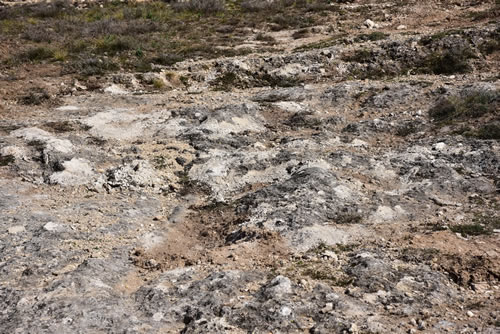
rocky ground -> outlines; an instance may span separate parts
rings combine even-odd
[[[498,333],[500,329],[500,245],[499,44],[498,1],[338,1],[319,23],[302,29],[249,30],[244,46],[252,51],[244,55],[187,59],[140,73],[123,68],[84,78],[55,70],[59,64],[44,60],[21,64],[4,61],[0,74],[0,333]],[[7,56],[19,42],[13,34],[0,49]],[[274,49],[262,49],[263,39],[274,40]]]

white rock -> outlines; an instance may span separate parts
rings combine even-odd
[[[330,303],[326,303],[324,308],[322,309],[323,313],[325,313],[329,312],[333,310],[333,303],[329,302]]]
[[[52,222],[47,222],[43,227],[46,231],[53,232],[61,231],[65,229],[64,228],[62,225]]]
[[[379,25],[375,23],[375,22],[370,19],[367,19],[364,23],[365,26],[370,29],[379,28]]]
[[[327,250],[322,253],[323,258],[324,257],[326,257],[331,259],[336,262],[338,261],[338,257],[336,253],[332,251],[328,250]]]
[[[299,103],[291,101],[280,101],[273,104],[284,111],[293,112],[299,112],[305,109],[303,105]]]
[[[352,198],[352,194],[351,189],[346,186],[342,185],[336,186],[338,187],[333,188],[333,190],[337,198],[344,200]]]
[[[365,147],[369,146],[368,143],[362,140],[355,138],[357,139],[354,139],[351,143],[352,146],[355,147]]]
[[[259,150],[264,151],[267,149],[265,145],[260,142],[256,142],[255,144],[254,142],[254,146],[253,144],[254,148],[255,148]]]
[[[112,84],[112,85],[104,89],[104,92],[114,95],[121,95],[128,94],[128,91],[115,84]]]
[[[8,228],[8,233],[11,234],[15,234],[20,233],[25,231],[25,227],[21,225],[17,225],[19,226],[15,226]]]
[[[0,150],[0,156],[9,156],[9,155],[13,156],[17,160],[26,160],[28,156],[28,153],[26,149],[22,147],[14,146],[6,146]]]
[[[91,127],[90,133],[97,137],[101,137],[105,139],[130,140],[147,135],[150,125],[144,123],[148,115],[142,115],[126,109],[115,109],[99,113],[81,121],[85,124]]]
[[[270,283],[270,285],[266,290],[267,293],[273,295],[277,295],[279,296],[284,294],[288,294],[292,292],[292,285],[290,279],[284,276],[280,275],[279,275],[273,279]]]
[[[407,26],[405,25],[400,25],[395,29],[399,30],[403,30],[407,29]]]
[[[468,317],[473,317],[474,316],[473,312],[469,311],[466,312],[468,313],[466,313]]]
[[[442,150],[446,149],[447,145],[443,142],[439,142],[434,145],[433,146],[434,149],[440,151],[444,151]]]
[[[64,170],[60,172],[53,173],[50,177],[50,182],[54,184],[59,184],[65,186],[71,186],[80,185],[88,183],[93,180],[93,178],[95,175],[92,169],[87,160],[78,158],[74,158],[69,161],[63,163]]]
[[[391,221],[402,217],[406,215],[406,211],[398,205],[393,208],[386,206],[379,206],[376,211],[371,215],[369,220],[374,223],[380,223],[388,221]]]
[[[154,321],[158,322],[162,320],[164,316],[162,312],[156,312],[152,317],[153,321]]]
[[[80,108],[76,106],[72,106],[70,105],[68,106],[62,106],[55,109],[57,111],[76,111],[80,110]]]
[[[37,141],[41,142],[45,144],[47,150],[52,151],[57,151],[63,153],[69,153],[72,151],[73,147],[72,143],[68,140],[64,139],[59,139],[54,136],[50,133],[46,131],[33,127],[29,128],[25,128],[16,130],[11,133],[12,136],[25,139],[27,141]]]
[[[285,317],[289,316],[292,312],[292,309],[291,308],[287,306],[283,306],[280,311],[280,314]]]

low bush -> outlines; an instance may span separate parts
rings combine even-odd
[[[389,35],[382,32],[373,32],[369,34],[364,34],[358,35],[355,39],[356,42],[371,41],[376,41],[386,39]]]
[[[172,4],[172,8],[177,11],[188,11],[200,13],[205,14],[211,14],[224,11],[225,9],[225,5],[223,0],[186,0],[184,1],[177,1]]]
[[[490,140],[500,140],[500,122],[496,122],[496,123],[485,124],[478,129],[477,132],[476,136],[481,139]]]
[[[0,167],[6,166],[13,163],[15,161],[15,157],[11,155],[7,155],[3,156],[0,156]]]
[[[107,59],[103,59],[91,56],[82,56],[77,60],[72,62],[65,67],[64,72],[67,73],[77,73],[85,77],[88,76],[102,75],[110,71],[118,70],[119,66],[111,60]]]
[[[42,88],[37,88],[39,89],[34,89],[27,94],[23,96],[20,97],[18,101],[22,104],[25,105],[40,105],[50,99],[50,96],[47,91]]]
[[[478,118],[486,114],[497,112],[498,106],[498,95],[496,92],[483,90],[475,90],[465,94],[462,96],[453,96],[439,100],[429,111],[429,115],[434,121],[438,123],[458,121],[462,121],[473,118]]]
[[[468,73],[471,69],[467,60],[474,57],[473,52],[469,49],[466,48],[462,49],[456,49],[433,53],[426,57],[419,65],[416,72],[441,75],[449,75],[457,73]]]
[[[54,50],[51,49],[47,47],[42,46],[38,47],[35,47],[27,50],[23,52],[19,55],[20,60],[35,61],[40,61],[48,59],[51,59],[54,55]]]

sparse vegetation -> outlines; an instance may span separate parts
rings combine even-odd
[[[500,122],[494,122],[496,123],[486,124],[482,125],[477,131],[476,135],[478,138],[487,140],[489,139],[496,140],[500,140]]]
[[[221,12],[225,10],[224,1],[220,0],[189,0],[185,1],[177,1],[173,3],[172,8],[177,11],[189,11],[197,13],[208,14]]]
[[[26,105],[39,105],[49,100],[50,96],[46,90],[42,88],[38,88],[32,90],[26,95],[20,97],[19,100],[20,103]]]
[[[64,73],[77,72],[84,76],[100,75],[121,68],[125,70],[151,71],[151,64],[169,66],[186,59],[199,57],[208,58],[248,54],[249,49],[234,49],[234,44],[244,40],[250,32],[247,27],[265,30],[299,29],[300,34],[309,26],[320,23],[326,19],[321,13],[331,11],[334,7],[324,0],[302,1],[246,2],[225,2],[221,0],[191,0],[169,3],[159,1],[137,2],[105,2],[101,4],[91,3],[89,7],[77,10],[68,2],[30,4],[0,8],[0,36],[7,38],[14,36],[20,31],[27,48],[14,56],[2,61],[10,67],[25,62],[35,63],[49,61],[56,63],[64,62]],[[271,44],[276,43],[272,37],[260,34],[257,39]],[[262,15],[259,8],[254,7],[263,5],[267,15]]]
[[[299,39],[307,37],[309,34],[309,30],[307,29],[302,29],[295,31],[292,35],[292,37],[295,39]]]
[[[354,213],[341,213],[336,216],[334,220],[336,224],[359,224],[362,222],[363,218],[360,214]]]
[[[44,127],[48,128],[51,132],[59,133],[63,133],[72,131],[74,130],[74,126],[68,121],[51,121],[53,122],[48,122],[44,124]]]
[[[491,232],[481,224],[464,224],[462,225],[450,226],[450,230],[455,233],[460,233],[463,237],[472,236],[476,236],[486,234],[490,234]]]
[[[462,96],[453,96],[441,99],[429,110],[429,116],[437,123],[447,123],[468,120],[466,119],[478,118],[484,115],[498,112],[498,93],[493,91],[476,90],[467,93]]]
[[[295,51],[304,51],[316,49],[325,48],[333,46],[339,43],[340,40],[344,37],[346,37],[346,34],[339,34],[337,35],[321,41],[312,43],[296,48]]]
[[[237,86],[238,79],[237,75],[233,72],[227,72],[217,78],[212,84],[215,88],[215,90],[226,91],[231,91],[233,87]]]
[[[489,55],[499,51],[500,49],[500,42],[499,40],[491,39],[489,40],[488,40],[479,46],[479,48],[483,54]]]
[[[373,58],[374,56],[372,51],[365,49],[359,49],[354,52],[354,53],[349,55],[345,55],[342,60],[349,62],[366,63],[370,62]]]
[[[385,39],[389,36],[388,35],[382,32],[380,32],[376,31],[378,32],[373,32],[369,34],[364,34],[358,35],[355,39],[356,42],[372,41],[376,41]]]
[[[160,169],[165,169],[167,166],[167,159],[163,156],[158,156],[154,157],[153,161],[152,161],[155,168]]]
[[[405,137],[415,133],[419,131],[419,128],[418,123],[414,122],[406,122],[402,124],[396,129],[396,135],[401,137]]]
[[[0,155],[0,167],[3,167],[8,165],[14,162],[15,161],[15,157],[12,155],[6,155],[4,156]]]
[[[262,33],[258,33],[255,38],[258,41],[266,42],[270,44],[274,44],[276,42],[275,38],[269,35],[264,34]]]
[[[34,61],[40,61],[48,59],[51,59],[54,55],[54,51],[47,47],[42,46],[38,47],[35,47],[27,50],[23,52],[19,55],[19,59],[23,60]]]
[[[162,80],[158,78],[154,78],[156,79],[153,79],[152,84],[155,89],[161,90],[165,88],[165,82]]]
[[[457,48],[457,49],[435,52],[427,56],[417,68],[416,71],[420,73],[431,73],[439,75],[443,74],[446,75],[458,73],[464,73],[469,72],[471,68],[467,61],[469,59],[474,57],[473,52],[469,49],[463,49]]]
[[[500,229],[500,217],[495,215],[476,215],[473,220],[471,224],[466,224],[451,226],[450,229],[452,232],[459,233],[464,237],[472,236],[487,235],[491,235],[494,229]]]

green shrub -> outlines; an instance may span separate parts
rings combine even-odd
[[[161,54],[157,56],[152,58],[151,61],[152,62],[156,64],[167,66],[171,66],[178,62],[183,61],[184,57],[180,55],[176,54]]]
[[[275,38],[269,35],[265,35],[265,34],[260,33],[256,35],[255,39],[258,41],[266,42],[274,44],[276,42]]]
[[[336,216],[334,220],[336,224],[341,224],[345,225],[350,224],[359,224],[362,222],[363,218],[362,216],[356,213],[341,213]]]
[[[45,127],[50,129],[51,132],[59,133],[63,133],[72,131],[74,130],[74,126],[68,121],[55,121],[51,122],[48,122],[44,124]]]
[[[131,42],[129,39],[112,35],[110,35],[102,39],[97,40],[96,45],[96,50],[102,53],[106,52],[110,54],[110,55],[114,55],[121,52],[132,49],[133,47]]]
[[[231,91],[233,87],[237,85],[238,81],[238,77],[235,73],[231,72],[226,72],[221,76],[214,80],[213,85],[214,85],[216,90],[225,91]]]
[[[470,67],[467,60],[474,57],[473,52],[469,49],[458,49],[456,50],[449,50],[442,52],[435,52],[426,57],[417,70],[417,72],[424,73],[431,73],[439,75],[448,75],[458,73],[465,73],[470,71]]]
[[[26,95],[22,96],[19,98],[19,102],[24,105],[39,105],[49,100],[50,96],[47,91],[42,88],[37,88],[39,89],[34,89],[31,91]]]
[[[154,78],[152,83],[154,88],[160,90],[165,88],[165,82],[162,80],[158,78]]]
[[[7,155],[3,156],[0,156],[0,167],[6,166],[13,163],[15,161],[15,157],[12,155]]]
[[[386,39],[389,35],[382,32],[373,32],[369,34],[362,34],[356,37],[355,40],[356,42],[371,41],[376,41]]]
[[[487,228],[480,224],[462,224],[464,225],[459,225],[450,227],[450,230],[455,233],[459,233],[464,237],[470,236],[487,235],[492,233]]]
[[[468,224],[458,225],[450,227],[450,230],[456,233],[460,233],[463,237],[472,236],[484,235],[488,235],[492,234],[494,229],[500,229],[500,217],[495,215],[478,214],[473,219],[472,223]]]
[[[292,34],[292,38],[297,39],[301,39],[306,37],[309,36],[309,30],[307,29],[302,29],[298,30]]]
[[[486,124],[480,127],[478,131],[476,136],[481,139],[485,139],[486,140],[490,139],[496,140],[500,140],[500,123],[493,123],[489,124]]]
[[[64,73],[77,73],[83,76],[89,76],[102,75],[108,72],[118,70],[119,66],[111,60],[98,58],[91,56],[84,56],[77,60],[68,64],[65,68]]]
[[[496,112],[498,105],[498,95],[496,92],[483,90],[476,90],[467,93],[465,96],[454,96],[439,100],[429,111],[429,116],[436,122],[446,122],[461,121],[473,118],[477,118],[489,113]]]
[[[480,48],[481,52],[487,55],[491,54],[500,50],[500,43],[499,41],[494,39],[491,39],[487,41],[480,45],[479,50]]]
[[[200,13],[205,14],[211,14],[221,12],[225,10],[224,0],[188,0],[180,2],[179,1],[172,3],[172,8],[177,11],[188,11]]]
[[[350,55],[347,55],[342,58],[345,61],[350,62],[367,63],[371,61],[373,57],[373,55],[372,51],[364,49],[360,49],[362,50],[356,50],[354,54]]]
[[[408,122],[399,126],[396,130],[396,135],[401,137],[405,137],[419,131],[419,127],[417,123],[413,122]]]
[[[50,59],[54,56],[54,51],[51,49],[46,47],[40,46],[42,47],[38,47],[32,48],[22,53],[21,52],[20,58],[24,60],[33,61],[39,61],[43,60]]]

